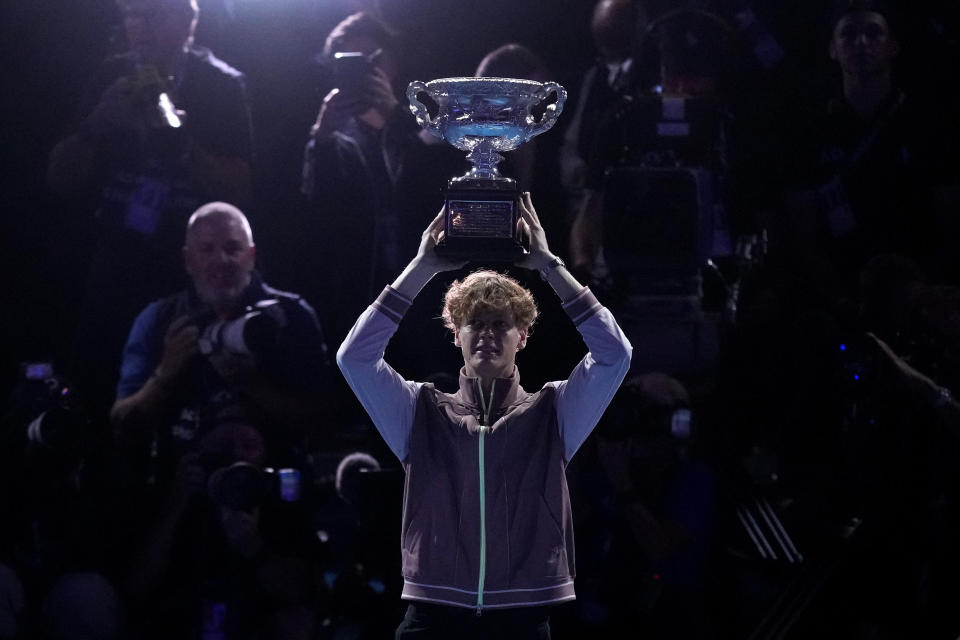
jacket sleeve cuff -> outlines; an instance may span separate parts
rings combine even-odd
[[[570,300],[563,304],[563,308],[573,322],[575,326],[578,326],[586,320],[596,314],[602,307],[600,303],[588,287],[584,287],[579,293]]]
[[[407,298],[388,285],[384,289],[375,301],[371,305],[374,309],[385,315],[398,324],[412,304],[412,301]]]

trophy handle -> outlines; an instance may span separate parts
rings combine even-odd
[[[425,83],[421,81],[413,81],[408,85],[406,93],[409,103],[410,110],[414,115],[419,126],[425,129],[437,137],[441,137],[438,121],[431,119],[427,108],[416,96],[421,92],[427,92],[427,88]]]
[[[556,91],[557,95],[557,101],[547,106],[540,123],[532,130],[527,137],[528,140],[533,137],[542,133],[549,129],[554,125],[562,110],[567,97],[567,92],[562,86],[555,82],[545,82],[537,91],[536,95],[541,101],[546,99],[552,92]]]

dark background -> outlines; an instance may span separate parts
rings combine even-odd
[[[8,390],[16,378],[20,361],[50,359],[60,365],[67,351],[82,288],[93,227],[89,203],[59,199],[45,188],[46,161],[51,148],[76,125],[78,105],[87,80],[105,55],[123,49],[122,30],[114,0],[11,0],[0,7],[0,42],[7,83],[2,99],[0,198],[2,205],[2,264],[7,278],[2,349],[0,353],[0,389]],[[299,179],[303,145],[325,90],[324,79],[311,59],[322,50],[325,36],[338,21],[364,4],[339,0],[234,0],[232,18],[221,0],[200,0],[201,12],[197,41],[246,74],[255,130],[256,206],[247,212],[256,231],[260,265],[267,275],[290,267],[274,268],[288,236],[296,233]],[[471,74],[484,53],[508,41],[521,41],[539,52],[556,71],[556,80],[571,88],[592,55],[587,24],[592,6],[589,2],[518,2],[498,0],[484,3],[422,2],[406,13],[425,36],[409,58],[409,80]]]
[[[56,197],[44,186],[47,158],[54,144],[76,126],[78,106],[88,79],[104,56],[124,49],[115,0],[4,0],[0,5],[0,48],[5,84],[0,96],[0,257],[5,291],[0,309],[0,391],[6,399],[17,378],[21,361],[49,360],[62,367],[76,322],[94,230],[90,203]],[[200,0],[201,16],[197,41],[246,74],[255,132],[255,204],[248,212],[256,235],[259,265],[272,286],[294,288],[283,275],[295,273],[304,256],[290,249],[308,221],[298,194],[303,147],[328,83],[313,61],[331,28],[347,15],[366,6],[359,0],[232,0],[232,16],[224,0]],[[560,137],[575,108],[580,79],[595,57],[588,26],[594,0],[412,0],[402,14],[415,47],[409,51],[401,87],[411,80],[471,74],[484,54],[503,43],[520,42],[539,54],[570,93],[568,109],[549,136]],[[740,97],[758,102],[755,111],[820,102],[836,80],[836,72],[825,53],[824,22],[828,1],[755,0],[756,13],[788,53],[775,75],[751,78],[750,94]],[[897,78],[908,92],[942,104],[949,113],[957,113],[960,57],[957,47],[959,1],[924,0],[910,3],[899,32],[902,48]],[[766,600],[771,594],[730,592],[730,600]],[[662,0],[649,3],[654,15],[681,3]],[[841,608],[848,597],[841,586],[829,599]],[[755,582],[760,593],[779,576],[763,576]],[[441,299],[436,282],[423,296]],[[817,447],[815,434],[804,434],[808,446]],[[341,272],[314,277],[349,277]],[[764,149],[771,153],[790,153],[788,149]],[[724,10],[739,0],[720,2]],[[336,301],[309,301],[318,306]],[[424,211],[424,224],[434,213]],[[447,353],[455,362],[456,350]]]
[[[2,205],[2,266],[6,278],[2,350],[0,354],[0,390],[10,390],[23,360],[49,359],[60,364],[69,345],[93,232],[89,203],[57,199],[45,188],[45,167],[50,148],[76,125],[78,105],[87,79],[105,55],[124,49],[115,0],[8,0],[0,6],[0,41],[6,81],[0,104],[0,201]],[[298,189],[303,146],[326,86],[313,61],[330,29],[346,15],[367,5],[362,0],[200,0],[201,16],[197,41],[246,74],[254,121],[256,205],[248,212],[257,235],[259,266],[277,287],[285,287],[281,275],[297,268],[297,253],[284,250],[306,220],[299,213]],[[487,0],[483,2],[409,1],[398,12],[414,42],[402,81],[471,74],[484,53],[511,40],[527,45],[545,59],[555,78],[570,91],[569,108],[572,115],[581,76],[595,58],[589,31],[592,0]],[[796,3],[777,0],[760,0],[749,3],[788,53],[776,76],[754,85],[759,100],[787,103],[828,88],[836,76],[825,54],[823,21],[828,1]],[[901,82],[910,90],[957,104],[957,4],[942,0],[910,3],[901,26]],[[659,0],[647,3],[653,16],[681,3]],[[571,116],[567,115],[549,135],[558,137]],[[728,13],[733,0],[717,4]],[[387,11],[402,0],[385,0]]]

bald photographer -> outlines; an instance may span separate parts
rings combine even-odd
[[[329,367],[323,335],[312,308],[301,297],[269,287],[254,269],[255,251],[250,223],[238,208],[216,201],[200,207],[189,219],[183,251],[184,264],[192,285],[178,294],[150,303],[136,318],[125,345],[116,400],[109,415],[121,445],[137,444],[136,450],[151,452],[147,471],[158,485],[170,479],[175,463],[228,410],[261,429],[269,450],[281,455],[295,446],[324,409],[324,393]]]

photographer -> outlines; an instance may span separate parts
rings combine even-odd
[[[787,305],[803,296],[806,305],[830,305],[856,296],[858,274],[874,256],[892,252],[912,259],[928,276],[940,279],[956,276],[955,252],[949,239],[955,236],[958,168],[953,150],[957,136],[956,125],[933,96],[933,87],[909,86],[911,79],[898,62],[916,43],[906,40],[904,16],[893,4],[880,0],[836,1],[825,22],[823,49],[833,65],[832,85],[796,105],[796,115],[785,122],[782,146],[790,151],[770,160],[779,204],[770,220],[771,275],[781,279]]]
[[[656,41],[660,64],[658,87],[632,86],[632,92],[612,102],[593,126],[593,138],[584,169],[584,197],[572,223],[570,252],[574,270],[586,277],[603,280],[610,259],[624,260],[608,253],[624,248],[604,246],[621,231],[610,232],[604,214],[612,202],[607,172],[622,168],[667,169],[672,168],[700,169],[707,174],[712,207],[731,209],[729,195],[722,186],[730,171],[733,149],[733,108],[730,93],[730,72],[733,48],[730,26],[714,14],[689,8],[681,8],[666,14],[650,25],[648,37]],[[616,265],[610,265],[614,288],[635,288],[636,274],[618,274]],[[666,236],[670,227],[650,226],[658,241],[677,244],[677,240]],[[670,206],[675,206],[676,194],[671,194]],[[701,253],[715,247],[697,247]],[[713,217],[700,213],[705,221]]]
[[[271,426],[263,434],[271,450],[279,454],[295,445],[322,410],[328,364],[321,329],[310,306],[298,296],[273,289],[264,283],[254,269],[255,250],[250,225],[241,211],[227,203],[215,202],[200,207],[188,221],[183,257],[192,287],[151,304],[136,318],[125,347],[116,401],[111,411],[111,421],[122,445],[139,444],[142,450],[153,450],[149,475],[159,474],[156,480],[169,479],[175,463],[210,426],[220,410],[232,406],[253,424]]]
[[[339,303],[336,315],[324,316],[324,323],[333,338],[342,339],[349,328],[352,320],[378,292],[380,285],[403,267],[403,257],[416,250],[418,233],[426,221],[419,217],[422,208],[400,205],[403,177],[408,170],[410,150],[425,147],[418,137],[419,130],[404,101],[398,101],[395,87],[399,84],[401,59],[396,37],[388,26],[369,13],[358,12],[342,20],[326,38],[323,55],[332,70],[332,88],[325,96],[305,147],[301,191],[307,198],[311,229],[315,230],[318,250],[312,272],[349,269],[353,278],[327,278],[315,283],[317,299],[336,299]],[[417,220],[403,221],[404,215],[417,215]],[[415,162],[423,162],[423,155],[418,155]],[[414,184],[412,197],[419,193]],[[416,212],[403,214],[405,208]]]
[[[714,541],[718,491],[716,474],[706,461],[697,422],[692,420],[690,392],[678,379],[656,372],[625,379],[587,446],[587,454],[577,474],[581,502],[590,506],[580,515],[578,538],[581,543],[584,570],[579,574],[583,593],[582,611],[591,631],[612,633],[626,627],[637,628],[639,636],[682,638],[710,638],[713,621],[708,590],[709,554]]]
[[[183,225],[192,211],[205,202],[221,199],[243,207],[250,197],[250,167],[252,152],[252,130],[243,74],[215,57],[210,50],[192,44],[199,13],[195,0],[117,0],[129,50],[106,59],[89,82],[79,109],[79,123],[51,150],[46,177],[51,190],[64,198],[64,208],[86,209],[94,215],[82,224],[94,228],[92,254],[68,374],[80,384],[98,418],[105,416],[112,398],[113,364],[120,353],[126,328],[145,303],[184,285],[174,254],[180,243]]]
[[[123,611],[111,598],[116,567],[115,552],[123,537],[118,532],[111,452],[103,428],[89,419],[83,402],[66,379],[56,373],[51,362],[24,362],[22,375],[0,420],[0,523],[0,579],[6,564],[12,572],[0,587],[0,638],[34,638],[45,629],[55,629],[72,624],[84,624],[103,638],[114,638],[108,630],[118,628]],[[59,597],[79,582],[84,584],[95,602],[77,597],[73,609]],[[22,607],[18,621],[20,635],[4,633],[4,603],[13,614]]]
[[[198,637],[202,629],[203,637],[256,638],[313,638],[316,591],[311,569],[315,549],[314,538],[303,509],[280,491],[283,483],[261,466],[267,454],[263,440],[253,426],[226,416],[178,462],[175,480],[160,512],[136,539],[135,550],[125,571],[125,586],[139,638]]]

